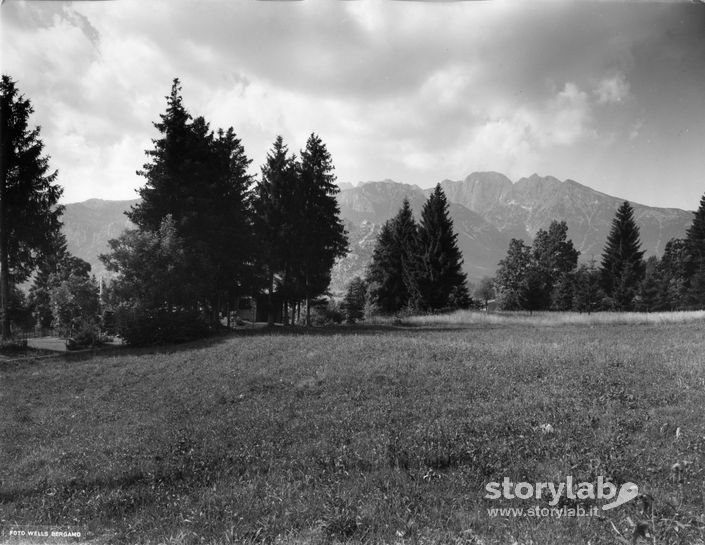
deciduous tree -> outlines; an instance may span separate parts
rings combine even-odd
[[[587,265],[583,263],[575,273],[573,304],[574,309],[580,312],[585,312],[590,313],[600,309],[604,295],[601,286],[601,272],[596,268],[594,260]]]
[[[489,277],[483,277],[480,281],[477,287],[474,292],[474,296],[476,300],[482,301],[486,310],[487,310],[489,301],[495,298],[494,278]]]
[[[575,249],[572,241],[567,238],[567,225],[565,221],[558,222],[553,220],[547,230],[540,229],[535,236],[532,247],[534,276],[536,276],[532,297],[535,301],[536,309],[548,309],[553,301],[557,309],[564,310],[565,302],[571,298],[569,292],[571,283],[568,277],[576,268],[580,252]],[[553,293],[561,280],[561,294]]]
[[[90,280],[91,272],[91,265],[84,260],[74,256],[68,251],[65,235],[59,232],[54,239],[51,250],[43,258],[39,264],[29,291],[29,302],[36,325],[43,328],[51,327],[55,317],[55,313],[51,303],[51,292],[57,287],[72,276],[86,280]]]
[[[511,239],[506,257],[500,261],[495,279],[495,284],[500,308],[504,310],[522,310],[527,308],[527,277],[531,264],[531,247],[527,245],[520,239]]]

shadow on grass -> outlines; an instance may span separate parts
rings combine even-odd
[[[27,357],[7,362],[5,369],[49,358],[54,358],[69,362],[87,361],[96,357],[125,356],[140,356],[152,354],[173,354],[216,346],[238,338],[276,336],[333,336],[340,335],[363,336],[373,336],[381,334],[405,336],[411,334],[441,332],[455,332],[492,329],[502,327],[501,325],[476,324],[452,325],[415,325],[405,324],[401,325],[381,324],[348,324],[317,326],[284,326],[277,324],[273,326],[259,326],[252,328],[245,327],[233,330],[224,330],[206,338],[180,343],[142,346],[114,345],[76,351],[58,352],[37,351]]]
[[[273,335],[308,336],[362,335],[394,334],[403,335],[411,333],[428,332],[454,332],[470,330],[479,328],[477,324],[457,325],[419,326],[408,324],[399,325],[383,324],[342,324],[338,325],[314,326],[309,327],[303,326],[285,326],[277,325],[270,327],[261,327],[249,329],[240,329],[232,332],[227,338],[242,336],[269,336]],[[482,324],[483,329],[488,328]]]

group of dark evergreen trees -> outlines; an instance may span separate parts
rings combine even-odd
[[[404,199],[402,206],[397,215],[382,225],[365,280],[355,279],[350,285],[343,304],[350,322],[360,317],[362,301],[370,312],[395,313],[403,310],[414,311],[435,311],[448,309],[467,308],[471,302],[465,274],[462,270],[463,259],[457,244],[457,235],[454,231],[446,197],[439,183],[423,206],[419,224],[415,221],[408,200]]]
[[[290,154],[281,137],[277,137],[257,180],[247,172],[251,162],[233,128],[213,130],[203,117],[192,117],[183,104],[179,79],[175,79],[161,120],[153,124],[159,133],[147,155],[149,160],[138,173],[147,181],[140,191],[141,200],[126,214],[136,227],[109,242],[110,251],[100,257],[115,277],[103,291],[102,306],[116,315],[121,331],[138,343],[200,335],[206,326],[215,324],[223,312],[236,307],[239,298],[264,293],[283,301],[288,311],[306,306],[305,322],[310,323],[310,302],[327,290],[334,261],[347,253],[348,242],[335,196],[338,191],[331,156],[320,137],[312,133],[299,157]],[[0,292],[2,303],[2,337],[11,337],[10,323],[21,325],[16,308],[31,308],[34,324],[70,329],[98,327],[98,285],[90,273],[90,264],[69,254],[61,228],[62,207],[57,202],[63,191],[48,167],[38,129],[29,129],[30,102],[19,95],[15,83],[7,76],[2,77],[2,153],[0,193]],[[35,273],[28,300],[16,286],[30,278]],[[274,303],[270,304],[269,321],[274,320]]]
[[[326,146],[315,133],[310,136],[299,158],[290,154],[281,136],[277,137],[256,182],[248,173],[249,160],[233,129],[213,131],[203,117],[193,118],[183,105],[180,84],[177,78],[167,99],[167,109],[155,126],[159,133],[152,150],[146,152],[150,160],[139,173],[147,180],[140,192],[141,201],[127,213],[137,227],[110,241],[110,253],[100,256],[107,268],[118,274],[110,288],[114,304],[127,310],[125,319],[139,322],[139,336],[154,323],[162,327],[180,314],[190,321],[204,315],[212,323],[222,314],[233,308],[240,297],[255,296],[263,290],[269,295],[269,322],[274,320],[274,294],[283,299],[287,309],[306,304],[306,322],[310,323],[310,301],[327,290],[334,261],[347,253],[347,236],[340,219],[333,163]]]
[[[599,268],[594,261],[578,266],[579,254],[567,238],[567,226],[565,222],[552,222],[548,231],[539,230],[531,247],[518,239],[512,239],[507,255],[500,263],[492,286],[488,287],[487,278],[483,284],[486,301],[495,294],[499,308],[506,310],[573,310],[584,312],[603,310],[632,311],[663,311],[700,309],[705,308],[705,195],[684,239],[673,239],[668,242],[661,260],[654,256],[644,260],[638,228],[631,205],[625,201],[618,209],[605,245]]]

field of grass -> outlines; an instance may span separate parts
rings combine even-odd
[[[404,317],[393,319],[377,320],[383,322],[395,322],[408,325],[468,325],[491,324],[496,325],[519,324],[538,326],[590,325],[611,324],[659,324],[680,323],[696,321],[705,321],[705,311],[684,311],[647,313],[641,312],[603,312],[591,313],[542,311],[538,312],[519,311],[515,312],[485,312],[470,310],[462,310],[445,314],[434,314]]]
[[[92,542],[194,544],[238,543],[557,544],[674,543],[705,544],[705,321],[694,319],[680,323],[543,323],[524,319],[501,321],[411,320],[400,326],[384,325],[297,330],[245,331],[207,342],[161,350],[123,351],[96,357],[78,356],[0,366],[0,525],[38,524],[82,527]],[[608,477],[616,484],[635,482],[643,496],[592,518],[489,517],[488,507],[527,507],[547,501],[485,500],[485,486],[490,481],[563,482],[570,475],[576,482]],[[568,498],[560,507],[576,507]]]

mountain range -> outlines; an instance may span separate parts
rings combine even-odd
[[[568,235],[581,254],[581,260],[599,259],[617,209],[624,200],[592,189],[573,180],[560,181],[556,177],[533,175],[513,182],[502,174],[494,172],[474,172],[461,181],[445,180],[440,182],[449,202],[450,213],[464,258],[464,268],[471,281],[494,274],[498,263],[505,255],[511,238],[520,238],[529,243],[539,229],[548,227],[552,220],[566,220],[568,227]],[[383,223],[395,215],[406,196],[417,218],[431,189],[386,180],[355,185],[342,184],[338,200],[350,241],[350,253],[334,266],[330,291],[339,294],[354,275],[362,276],[371,257],[377,235]],[[97,257],[108,250],[107,241],[119,235],[130,223],[123,213],[138,201],[109,201],[93,199],[66,205],[63,221],[70,252],[90,262],[96,275],[105,275],[105,268]],[[675,237],[683,237],[692,220],[692,212],[679,209],[651,207],[632,202],[635,219],[640,229],[642,247],[648,255],[661,255],[668,240]]]

